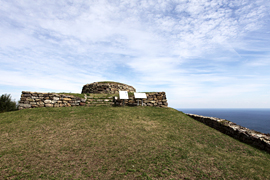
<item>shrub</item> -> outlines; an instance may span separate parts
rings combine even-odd
[[[11,100],[11,96],[10,94],[6,95],[8,94],[3,94],[2,96],[1,94],[0,101],[0,113],[5,112],[17,110],[17,106],[16,102]]]

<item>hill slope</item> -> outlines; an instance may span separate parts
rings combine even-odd
[[[136,107],[66,107],[64,108],[44,108],[30,109],[0,114],[0,179],[65,179],[185,179],[270,179],[270,155],[238,141],[215,130],[190,118],[181,112],[170,108]]]

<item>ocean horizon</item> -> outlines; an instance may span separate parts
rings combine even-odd
[[[204,116],[213,117],[224,119],[235,123],[241,126],[257,131],[264,133],[270,133],[270,108],[176,108],[176,109],[185,113],[195,114]]]

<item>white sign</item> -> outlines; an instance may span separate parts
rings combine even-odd
[[[147,98],[146,93],[134,93],[135,98],[138,99],[146,99]]]
[[[121,99],[129,99],[128,94],[128,92],[126,91],[119,91],[120,100]]]

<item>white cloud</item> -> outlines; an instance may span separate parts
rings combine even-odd
[[[52,89],[52,91],[69,89],[78,91],[86,83],[107,79],[126,82],[139,87],[138,91],[155,90],[164,90],[172,100],[172,106],[177,108],[177,102],[183,98],[190,103],[193,95],[200,99],[199,107],[207,104],[204,98],[220,99],[224,101],[223,106],[230,106],[230,101],[223,98],[223,93],[228,97],[234,98],[243,92],[244,94],[253,93],[255,97],[257,93],[268,87],[267,78],[262,82],[262,77],[270,74],[264,69],[270,65],[267,60],[269,57],[267,45],[270,38],[263,40],[264,36],[259,33],[253,40],[249,38],[250,33],[261,32],[265,35],[269,28],[267,24],[269,17],[269,2],[265,0],[252,1],[194,0],[167,0],[101,1],[31,1],[25,0],[16,2],[0,0],[0,56],[1,70],[0,86],[9,86]],[[250,74],[255,76],[244,79]],[[252,55],[248,55],[247,51],[252,51]],[[230,81],[236,84],[231,86]],[[262,41],[264,46],[259,45]],[[263,105],[270,107],[267,103]],[[181,96],[177,97],[180,91]],[[257,102],[255,98],[251,100]]]

